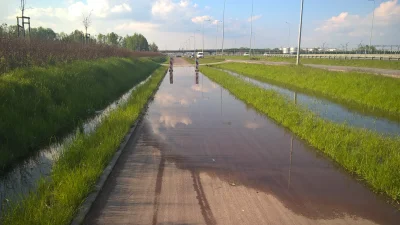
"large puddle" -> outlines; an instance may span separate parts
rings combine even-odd
[[[319,116],[325,119],[338,123],[345,123],[351,126],[368,129],[370,130],[389,135],[400,135],[400,122],[373,115],[368,115],[368,112],[362,113],[348,108],[342,105],[332,102],[328,100],[309,95],[302,93],[300,93],[281,87],[267,83],[261,82],[251,78],[226,70],[221,70],[232,75],[263,88],[273,90],[291,99],[296,100],[297,104],[304,106]]]
[[[314,220],[324,220],[329,221],[345,217],[354,220],[362,219],[379,224],[399,224],[400,218],[400,211],[393,205],[386,203],[386,199],[374,193],[316,150],[294,136],[290,132],[274,123],[231,95],[225,90],[201,74],[196,77],[193,67],[175,68],[173,77],[166,76],[153,102],[150,106],[143,125],[142,134],[137,142],[139,146],[153,146],[161,150],[161,154],[166,161],[175,163],[178,168],[196,173],[202,172],[209,174],[211,178],[222,180],[233,186],[242,186],[274,196],[288,209],[294,214]]]
[[[75,134],[79,130],[85,134],[89,134],[93,132],[105,117],[122,104],[126,103],[130,96],[133,90],[148,81],[149,77],[128,91],[117,100],[112,103],[103,110],[95,112],[97,115],[90,119],[74,132],[67,136],[60,142],[38,151],[36,155],[14,167],[12,170],[3,176],[0,176],[0,215],[3,208],[5,208],[9,202],[17,201],[29,192],[35,190],[37,184],[40,179],[45,179],[50,175],[53,164],[62,151],[63,148],[74,140]]]

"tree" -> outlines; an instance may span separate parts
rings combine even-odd
[[[91,15],[92,11],[91,11],[88,16],[85,16],[83,13],[83,22],[82,20],[83,25],[85,28],[85,43],[87,42],[88,36],[88,35],[87,31],[91,24],[91,17],[90,19]]]
[[[158,47],[153,41],[153,43],[149,45],[149,51],[156,52],[158,52]]]
[[[120,44],[122,37],[121,37],[117,34],[113,32],[112,32],[108,34],[107,35],[107,44],[110,45],[118,46]]]
[[[141,34],[136,33],[132,36],[127,35],[123,40],[122,43],[122,47],[135,51],[149,51],[149,45],[146,38]]]
[[[38,28],[32,28],[31,31],[31,37],[33,38],[45,40],[55,40],[57,38],[57,34],[50,28],[46,28],[40,27]]]

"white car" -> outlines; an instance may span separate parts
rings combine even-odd
[[[268,53],[264,53],[263,56],[268,56],[269,54]]]
[[[204,58],[204,56],[203,52],[198,52],[196,56],[198,58]]]
[[[242,55],[245,56],[249,56],[249,53],[246,52]]]

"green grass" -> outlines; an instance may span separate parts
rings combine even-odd
[[[386,194],[394,200],[400,201],[400,136],[388,138],[367,130],[354,128],[348,126],[344,124],[338,124],[324,120],[274,91],[270,90],[265,90],[222,71],[207,67],[201,67],[201,71],[212,80],[218,83],[231,92],[234,96],[250,105],[259,111],[283,126],[291,130],[295,134],[330,157],[345,168],[352,173],[356,174],[367,182],[375,191]]]
[[[220,57],[216,57],[210,56],[209,57],[201,58],[199,60],[199,64],[202,64],[213,63],[225,61],[225,59]],[[196,63],[194,58],[190,58],[186,57],[184,59],[188,62],[192,64]]]
[[[161,64],[165,64],[169,63],[169,57],[165,55],[160,56],[150,57],[151,60],[157,63]]]
[[[304,64],[318,64],[327,65],[342,66],[361,67],[378,68],[385,69],[389,69],[400,70],[400,61],[373,60],[362,60],[354,59],[350,60],[338,59],[319,59],[305,58],[301,58],[301,63]],[[262,60],[278,62],[288,62],[295,63],[296,61],[297,60],[293,57],[261,57]]]
[[[136,121],[139,115],[165,75],[166,67],[161,67],[153,73],[153,76],[144,85],[133,91],[127,103],[114,111],[99,125],[95,132],[87,136],[80,133],[76,134],[75,140],[68,146],[64,149],[62,154],[54,166],[50,179],[42,180],[37,191],[31,193],[22,201],[9,207],[0,221],[0,224],[9,225],[15,224],[46,225],[56,224],[61,225],[70,223],[81,204],[93,188],[95,183],[114,154],[116,150],[133,123]]]
[[[213,67],[230,70],[255,79],[263,82],[267,82],[294,89],[300,89],[312,93],[324,96],[335,101],[342,103],[346,103],[350,105],[356,105],[360,108],[381,111],[400,116],[400,79],[354,72],[336,72],[301,66],[274,66],[239,63],[228,63],[226,64],[213,65]]]
[[[135,59],[110,58],[91,61],[77,61],[70,64],[43,68],[17,69],[0,77],[0,173],[5,170],[13,163],[30,155],[40,148],[48,145],[52,142],[70,132],[95,113],[96,110],[100,110],[134,86],[148,77],[159,65],[148,59]]]

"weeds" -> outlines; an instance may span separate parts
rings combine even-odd
[[[149,74],[160,66],[148,59],[133,59],[110,58],[93,61],[77,61],[67,65],[44,68],[17,69],[0,77],[0,134],[0,173],[16,161],[25,158],[40,148],[49,145],[55,138],[59,138],[70,132],[98,110],[102,109],[133,86],[146,79]]]
[[[376,68],[389,69],[400,70],[400,61],[373,60],[366,60],[352,59],[348,60],[340,59],[325,59],[301,58],[301,63],[304,64],[314,64],[331,65],[340,66],[363,67]],[[262,60],[280,62],[289,62],[294,63],[296,62],[296,58],[292,57],[268,57],[266,58],[261,58]]]
[[[366,109],[382,111],[394,114],[399,118],[400,116],[400,79],[396,79],[382,76],[353,72],[336,72],[306,67],[288,66],[273,66],[253,64],[233,63],[213,65],[213,67],[229,70],[236,72],[263,82],[268,82],[294,89],[299,89],[327,97],[335,101],[342,102],[352,105],[356,104]]]
[[[96,131],[87,136],[80,133],[76,134],[76,138],[73,143],[66,147],[59,159],[56,163],[51,174],[51,179],[41,181],[38,190],[29,194],[25,199],[18,204],[14,204],[8,208],[0,222],[6,225],[13,224],[69,224],[82,202],[92,189],[95,183],[114,154],[116,150],[133,123],[136,121],[140,113],[164,76],[166,69],[164,66],[155,71],[149,81],[132,92],[131,96],[127,103],[114,111],[100,124]]]
[[[35,66],[44,67],[62,63],[70,63],[77,60],[92,60],[111,57],[127,57],[150,56],[158,56],[161,54],[154,52],[134,52],[130,50],[113,46],[100,44],[91,44],[73,43],[62,41],[55,41],[30,39],[20,39],[12,37],[0,37],[0,75],[11,71],[17,68],[23,68]]]
[[[225,72],[211,68],[203,67],[200,70],[211,79],[230,91],[235,96],[290,130],[313,146],[320,150],[340,164],[349,171],[356,174],[361,177],[377,192],[385,193],[396,201],[400,200],[400,156],[399,152],[400,146],[400,136],[394,137],[385,137],[379,134],[363,129],[352,128],[344,124],[338,124],[328,121],[322,119],[311,112],[292,102],[276,92],[271,90],[266,90],[246,82],[239,78],[234,77]]]

